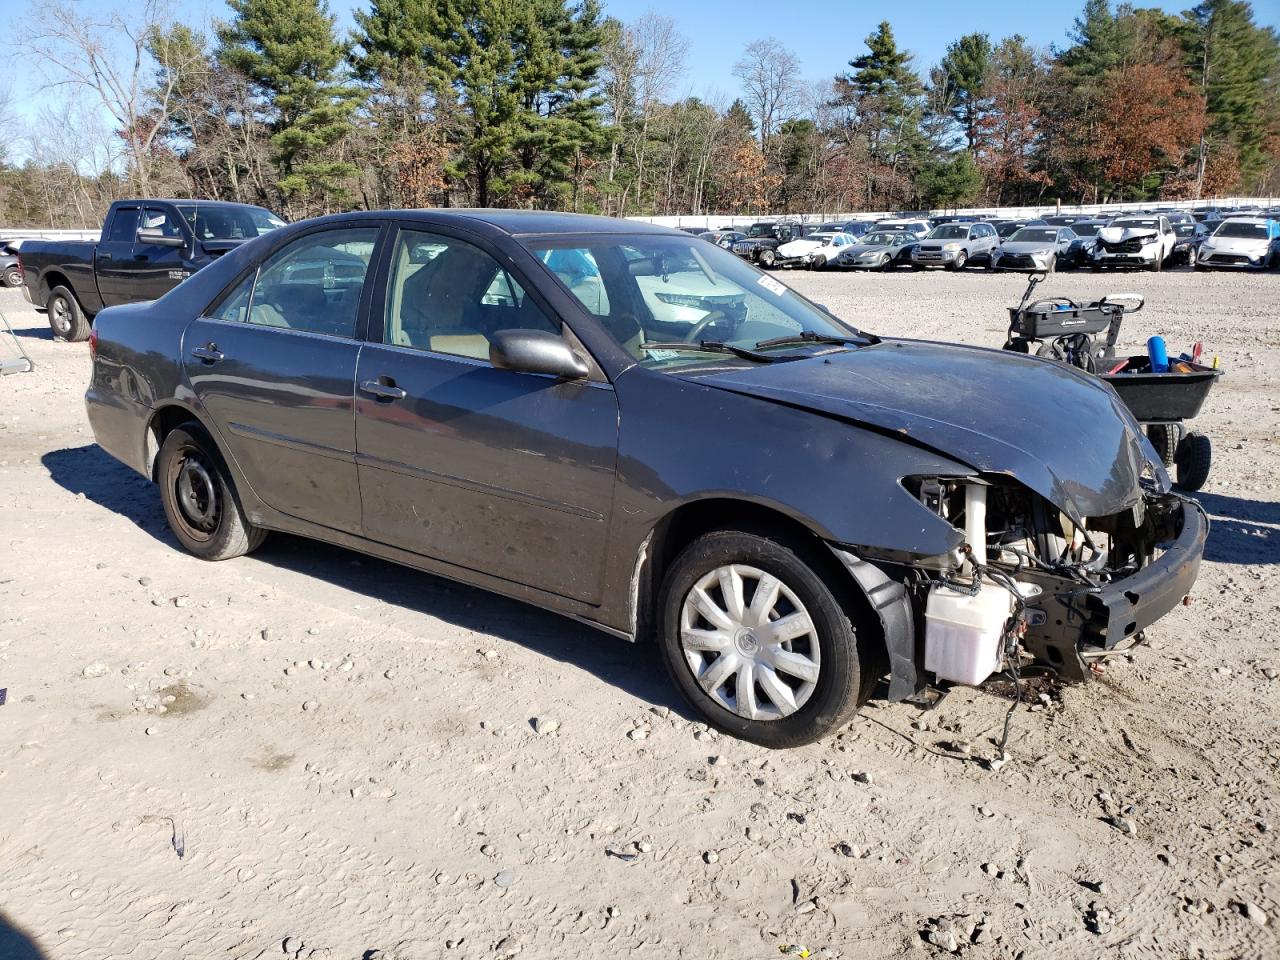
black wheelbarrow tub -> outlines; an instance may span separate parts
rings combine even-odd
[[[1170,372],[1164,373],[1143,372],[1106,374],[1100,375],[1100,379],[1111,385],[1136,419],[1141,422],[1172,422],[1192,419],[1198,415],[1213,384],[1225,372],[1190,362],[1191,373]],[[1128,362],[1135,367],[1150,366],[1147,356],[1133,356]]]

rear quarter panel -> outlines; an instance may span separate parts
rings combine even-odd
[[[92,315],[102,309],[94,272],[94,256],[97,245],[96,241],[29,241],[23,244],[20,253],[24,267],[25,279],[33,303],[41,306],[45,303],[52,288],[61,285],[68,285],[83,309]]]

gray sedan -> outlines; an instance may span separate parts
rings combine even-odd
[[[918,238],[904,231],[876,230],[863,235],[855,245],[848,247],[826,265],[831,267],[876,270],[886,270],[897,266],[910,264],[912,251],[918,242]]]
[[[176,542],[203,560],[227,560],[259,548],[272,530],[316,538],[539,605],[628,640],[652,639],[676,686],[708,724],[773,748],[805,743],[841,727],[888,675],[887,697],[899,701],[941,681],[974,684],[1024,659],[1044,662],[1063,680],[1085,680],[1098,659],[1126,650],[1136,633],[1176,607],[1195,579],[1208,525],[1196,505],[1173,494],[1162,461],[1109,388],[1067,366],[1001,351],[880,338],[848,324],[728,252],[684,233],[634,222],[553,213],[442,210],[349,213],[290,225],[232,251],[155,302],[110,307],[95,318],[87,415],[101,447],[154,482]]]
[[[1053,272],[1060,267],[1078,266],[1085,254],[1085,241],[1069,227],[1042,226],[1038,227],[1027,226],[1017,231],[1006,240],[992,258],[992,268],[999,270],[1038,271]]]

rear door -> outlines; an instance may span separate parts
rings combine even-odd
[[[434,225],[429,232],[405,225],[391,249],[384,307],[376,310],[357,373],[356,434],[365,534],[372,539],[513,582],[590,603],[599,601],[613,492],[619,411],[612,386],[602,379],[566,382],[550,376],[495,368],[489,361],[488,334],[499,329],[538,329],[573,337],[520,280],[508,258],[470,238]]]
[[[243,279],[207,315],[190,324],[183,337],[184,362],[192,390],[209,415],[223,441],[257,495],[270,506],[284,514],[351,533],[360,532],[360,496],[355,459],[354,379],[370,285],[366,283],[382,226],[363,220],[313,230],[286,243]]]
[[[134,273],[133,252],[141,211],[141,204],[120,204],[114,208],[95,251],[94,270],[99,294],[104,306],[111,306],[128,302],[132,299],[129,292]]]

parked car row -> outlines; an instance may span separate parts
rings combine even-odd
[[[1152,211],[1110,217],[1087,214],[1063,214],[1031,219],[980,219],[971,217],[899,218],[814,225],[788,219],[754,223],[744,232],[726,228],[696,234],[763,268],[844,269],[887,270],[897,268],[962,270],[977,263],[993,270],[1042,271],[1088,267],[1159,270],[1175,265],[1205,268],[1263,269],[1280,267],[1280,216],[1237,216],[1202,221],[1183,211]]]

